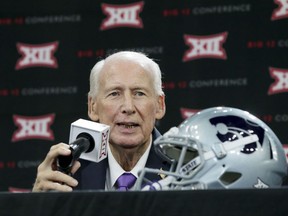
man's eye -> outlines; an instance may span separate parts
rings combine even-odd
[[[112,96],[118,96],[120,94],[117,92],[113,92],[108,95]]]
[[[138,96],[141,96],[146,95],[142,92],[136,92],[137,97]]]

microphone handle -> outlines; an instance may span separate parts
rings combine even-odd
[[[89,149],[90,143],[88,139],[84,137],[79,137],[79,138],[70,144],[69,144],[71,152],[71,154],[67,156],[60,155],[57,159],[57,169],[62,172],[66,174],[71,175],[71,169],[75,161],[79,159],[80,155],[84,152],[85,152]]]

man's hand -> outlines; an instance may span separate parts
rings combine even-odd
[[[40,192],[51,191],[49,190],[68,192],[73,190],[73,187],[77,186],[78,182],[72,177],[61,172],[57,170],[56,160],[59,155],[67,156],[71,154],[71,152],[69,149],[69,145],[63,143],[59,143],[59,144],[52,146],[45,159],[38,167],[37,171],[37,175],[32,191],[35,192]],[[80,162],[76,161],[71,169],[71,173],[74,174],[78,170],[80,166]]]

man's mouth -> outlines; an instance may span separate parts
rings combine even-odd
[[[122,127],[130,129],[133,128],[140,126],[139,125],[135,123],[117,123],[117,125]]]

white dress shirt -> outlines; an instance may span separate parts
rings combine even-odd
[[[108,146],[108,166],[106,174],[105,190],[111,191],[112,190],[116,190],[115,183],[119,177],[120,176],[124,173],[126,172],[119,164],[114,157],[112,153],[109,144]],[[135,166],[130,172],[131,173],[137,178],[138,178],[138,173],[144,168],[148,158],[151,147],[152,142],[152,138],[151,136],[151,141],[148,147]],[[136,186],[134,185],[131,189],[132,189]]]

